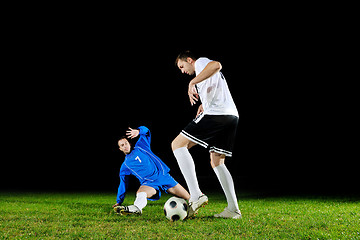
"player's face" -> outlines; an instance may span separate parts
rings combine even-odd
[[[122,139],[118,141],[118,143],[120,151],[124,152],[126,154],[130,153],[131,148],[130,144],[127,139]]]
[[[181,70],[181,72],[189,75],[193,75],[195,72],[195,68],[193,64],[192,65],[193,60],[190,58],[188,58],[187,61],[184,61],[180,59],[177,64],[179,69]]]

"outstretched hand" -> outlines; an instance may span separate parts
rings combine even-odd
[[[132,139],[138,136],[139,134],[139,130],[135,129],[133,129],[129,127],[129,131],[128,129],[126,132],[127,137]]]

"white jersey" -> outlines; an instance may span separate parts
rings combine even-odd
[[[204,110],[204,114],[211,115],[233,115],[238,117],[238,112],[235,104],[231,95],[225,78],[220,71],[211,77],[197,84],[196,84],[198,91],[202,104]],[[198,76],[205,66],[213,60],[203,57],[195,60],[195,72]]]

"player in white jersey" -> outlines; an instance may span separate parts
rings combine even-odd
[[[197,144],[209,149],[211,162],[211,165],[219,180],[226,197],[228,205],[223,212],[214,215],[215,217],[232,218],[236,219],[241,218],[241,213],[238,206],[233,180],[231,175],[225,165],[225,157],[231,157],[238,121],[238,113],[234,102],[229,90],[226,80],[220,71],[222,67],[220,62],[214,61],[207,58],[196,58],[189,50],[179,54],[175,63],[182,73],[190,75],[197,75],[189,82],[188,93],[190,102],[192,106],[198,101],[199,96],[202,103],[199,107],[196,118],[186,126],[176,138],[172,141],[172,149],[190,191],[189,210],[189,215],[196,214],[199,208],[207,204],[208,200],[207,196],[202,193],[199,187],[196,174],[194,162],[191,155],[188,150]]]

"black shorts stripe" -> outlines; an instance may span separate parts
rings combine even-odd
[[[215,152],[221,154],[223,154],[228,157],[232,157],[232,152],[231,152],[221,149],[214,147],[210,147],[209,153],[210,152]]]
[[[195,120],[191,122],[182,130],[181,134],[190,140],[206,148],[210,147],[209,148],[210,152],[216,152],[231,157],[235,139],[236,135],[236,131],[238,122],[238,117],[233,115],[205,115],[200,114]]]
[[[206,148],[208,147],[208,144],[205,142],[201,140],[196,138],[183,130],[182,130],[181,134],[190,140]]]

